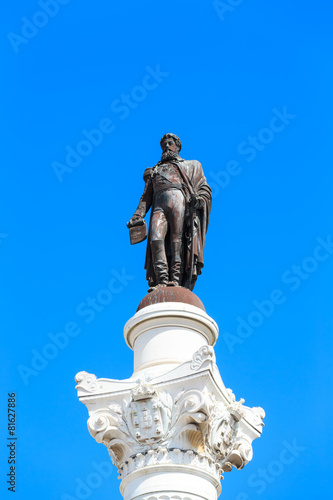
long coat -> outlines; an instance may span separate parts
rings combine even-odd
[[[211,189],[207,183],[201,164],[195,160],[184,160],[180,158],[172,163],[177,164],[184,180],[183,191],[186,202],[186,213],[183,234],[183,254],[182,259],[184,266],[184,272],[181,285],[191,290],[193,289],[198,275],[201,274],[204,263],[203,256],[211,206],[212,202]],[[147,168],[144,173],[145,188],[138,207],[135,213],[143,218],[154,202],[154,194],[151,176],[152,168]],[[149,225],[148,239],[145,264],[146,274],[149,286],[156,286],[156,279],[153,267],[152,257],[150,243],[150,227]],[[192,217],[190,207],[190,199],[193,194],[199,195],[202,201],[202,207],[196,210],[194,222],[194,234],[192,234]],[[166,245],[166,253],[169,261],[171,256],[170,243],[167,233],[165,245]],[[189,281],[191,272],[191,260],[192,244],[194,252],[194,260],[191,283]]]

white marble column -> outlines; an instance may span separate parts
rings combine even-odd
[[[244,406],[244,400],[237,401],[231,390],[225,388],[215,361],[214,346],[218,337],[218,327],[202,308],[179,302],[162,302],[142,308],[126,324],[124,330],[125,339],[130,348],[134,350],[134,372],[131,378],[122,381],[110,379],[97,379],[95,375],[81,372],[76,375],[78,395],[89,411],[88,430],[97,441],[107,446],[113,463],[118,469],[121,481],[120,490],[125,500],[216,500],[221,492],[220,480],[222,473],[230,471],[234,467],[240,470],[252,457],[252,441],[261,435],[264,413],[261,407],[251,408]]]

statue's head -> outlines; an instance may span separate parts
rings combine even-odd
[[[174,152],[178,154],[180,152],[182,145],[180,140],[178,136],[174,134],[170,133],[166,133],[162,138],[160,142],[161,147],[163,151],[163,153],[170,151]]]

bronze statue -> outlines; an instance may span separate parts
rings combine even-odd
[[[143,218],[152,206],[145,265],[150,292],[159,286],[181,286],[193,290],[197,277],[201,272],[203,265],[203,254],[212,200],[211,189],[207,183],[201,164],[195,160],[184,160],[179,155],[181,148],[181,141],[176,135],[169,133],[163,136],[160,143],[163,152],[160,161],[152,168],[147,168],[144,173],[145,187],[138,206],[133,216],[127,224],[130,230],[132,243],[136,243],[144,240],[146,236]]]

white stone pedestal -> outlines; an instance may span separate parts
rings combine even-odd
[[[124,328],[124,334],[127,345],[134,350],[134,374],[145,372],[151,375],[164,373],[191,359],[194,353],[204,346],[215,345],[218,335],[218,328],[215,322],[203,310],[191,305],[180,303],[161,303],[146,307],[135,314],[126,324]]]
[[[252,441],[261,435],[264,413],[262,408],[249,408],[243,405],[244,400],[237,401],[231,390],[225,388],[217,367],[213,348],[218,336],[218,326],[200,307],[178,302],[162,302],[142,308],[126,324],[124,330],[125,339],[130,348],[134,350],[134,372],[131,378],[122,381],[109,379],[97,379],[95,375],[81,372],[76,375],[78,395],[89,411],[88,428],[91,435],[100,443],[106,445],[121,480],[120,490],[125,500],[216,500],[221,492],[220,480],[222,472],[228,472],[234,467],[241,469],[252,457]]]

